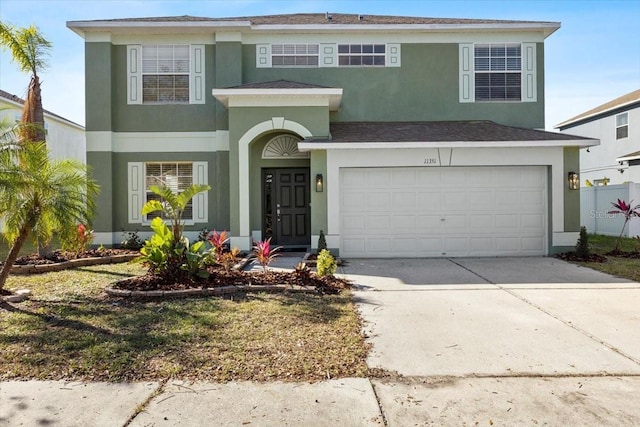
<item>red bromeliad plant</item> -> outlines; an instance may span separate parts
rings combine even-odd
[[[271,247],[271,237],[269,239],[257,242],[254,242],[253,252],[256,258],[263,268],[264,272],[266,272],[269,265],[278,255],[277,253],[280,249],[280,247]]]
[[[609,211],[608,214],[624,214],[625,220],[614,251],[619,253],[620,249],[621,239],[625,228],[630,219],[634,217],[640,217],[640,204],[632,207],[633,199],[627,204],[624,200],[618,199],[617,203],[611,202],[613,206],[616,210]]]
[[[227,232],[223,230],[219,234],[215,229],[207,236],[207,240],[211,245],[211,246],[215,248],[216,256],[216,260],[218,263],[221,261],[224,251],[224,244],[228,241],[228,237]]]

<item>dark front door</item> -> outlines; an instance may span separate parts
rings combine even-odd
[[[263,169],[263,235],[267,238],[271,237],[272,243],[280,245],[301,245],[305,246],[310,244],[310,195],[309,168],[281,168],[277,169]]]

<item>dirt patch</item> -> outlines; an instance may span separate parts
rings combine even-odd
[[[603,263],[607,263],[607,257],[599,254],[591,254],[585,257],[579,256],[574,252],[568,252],[564,253],[558,254],[554,256],[565,261],[576,262],[582,262]]]

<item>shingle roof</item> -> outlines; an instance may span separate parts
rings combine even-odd
[[[257,16],[210,18],[209,17],[181,16],[134,18],[112,19],[95,20],[91,22],[228,22],[247,21],[254,25],[310,25],[333,24],[346,24],[365,25],[369,24],[382,25],[423,24],[504,24],[539,23],[543,21],[527,21],[480,19],[415,17],[357,14],[346,14],[330,13],[310,13],[288,14]]]
[[[563,122],[555,126],[557,128],[563,128],[570,127],[584,121],[595,118],[604,114],[625,106],[630,106],[636,103],[640,103],[640,89],[634,91],[614,99],[595,108],[589,110]]]
[[[640,151],[636,151],[628,154],[623,155],[616,159],[617,161],[626,160],[633,160],[640,159]]]
[[[278,80],[274,81],[262,82],[250,83],[246,83],[241,85],[229,87],[226,89],[297,89],[320,88],[327,88],[329,87],[313,84],[305,83],[286,80]]]
[[[19,104],[24,106],[25,100],[15,95],[0,89],[0,97]],[[83,126],[63,117],[48,110],[44,109],[44,113],[74,125],[84,128]]]
[[[444,142],[467,141],[535,141],[582,140],[589,140],[589,138],[539,130],[520,128],[501,125],[491,121],[434,121],[430,122],[336,122],[330,124],[331,142]],[[326,141],[311,140],[307,142],[328,142]]]

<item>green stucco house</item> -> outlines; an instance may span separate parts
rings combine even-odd
[[[315,248],[322,229],[329,247],[344,257],[433,257],[522,255],[548,255],[575,245],[579,229],[579,191],[571,189],[569,174],[579,171],[579,148],[597,144],[595,140],[544,131],[544,40],[560,27],[560,23],[332,14],[320,13],[229,18],[175,17],[80,21],[68,22],[68,27],[85,39],[87,161],[102,188],[95,227],[97,244],[118,244],[124,231],[139,230],[144,237],[151,219],[140,214],[151,184],[165,184],[179,191],[192,183],[208,183],[212,190],[195,198],[187,214],[187,230],[194,236],[204,229],[229,230],[232,244],[247,251],[254,240],[270,237],[278,245]]]

